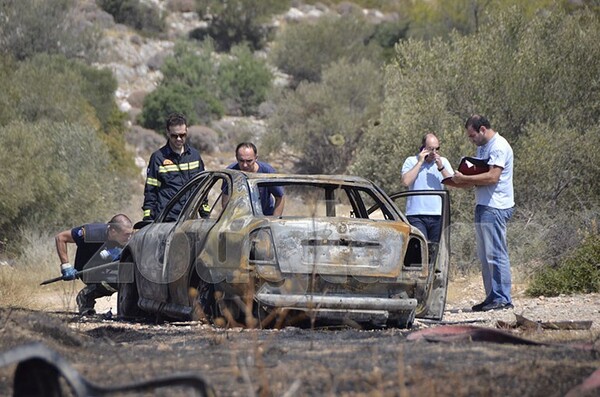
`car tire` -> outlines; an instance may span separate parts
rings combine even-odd
[[[144,316],[144,312],[138,307],[138,300],[139,298],[137,288],[135,283],[119,283],[117,309],[117,313],[120,318],[128,319],[135,318],[139,318]]]
[[[193,296],[191,296],[191,304],[192,308],[191,317],[191,321],[199,321],[205,319],[213,323],[217,310],[214,295],[214,285],[202,282],[198,285],[191,287],[195,292]]]

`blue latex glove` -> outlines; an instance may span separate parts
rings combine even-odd
[[[114,247],[109,249],[107,248],[103,249],[100,253],[100,257],[105,260],[108,260],[115,261],[119,260],[123,249],[119,247]]]
[[[62,264],[61,265],[61,272],[64,280],[73,280],[77,277],[77,272],[73,266],[69,263],[64,263]]]

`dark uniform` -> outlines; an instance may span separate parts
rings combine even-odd
[[[186,183],[196,175],[204,170],[204,164],[199,152],[195,149],[186,144],[184,147],[184,151],[181,155],[173,151],[167,142],[167,144],[152,154],[149,163],[145,188],[143,208],[145,220],[151,219],[155,219],[165,207],[168,202],[181,188]],[[180,202],[173,207],[166,220],[175,220],[179,214],[185,201],[185,197]]]
[[[99,265],[119,260],[122,250],[116,241],[108,241],[108,224],[104,223],[95,223],[76,227],[71,230],[71,235],[77,247],[74,266],[77,271],[87,270]],[[108,270],[99,272],[88,272],[82,276],[82,281],[87,285],[77,295],[76,300],[80,314],[94,314],[95,299],[106,296],[110,296],[118,290],[117,285],[111,282],[117,280],[111,280]]]

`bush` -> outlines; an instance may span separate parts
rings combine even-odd
[[[218,51],[228,51],[237,44],[247,43],[254,50],[260,49],[264,46],[269,30],[265,25],[270,22],[270,17],[289,8],[289,1],[277,0],[230,0],[225,2],[220,0],[196,0],[197,10],[200,17],[209,20],[209,25],[206,31],[194,33],[193,38],[203,39],[205,35],[213,39]]]
[[[588,131],[589,126],[598,125],[600,114],[597,96],[600,86],[594,75],[596,59],[600,56],[600,48],[592,38],[600,34],[600,24],[597,17],[583,13],[568,15],[561,12],[540,14],[532,20],[525,19],[517,8],[510,12],[497,16],[497,22],[480,33],[469,36],[453,36],[451,41],[434,40],[428,43],[411,40],[398,44],[396,60],[386,68],[386,96],[380,125],[369,129],[353,168],[358,173],[374,179],[386,189],[393,190],[400,188],[398,169],[394,166],[395,160],[412,154],[423,133],[429,130],[437,131],[443,142],[443,153],[456,165],[460,157],[474,152],[474,148],[467,140],[464,133],[464,120],[474,112],[485,114],[491,120],[493,128],[508,139],[519,159],[520,141],[536,122],[548,124],[547,134],[552,134],[558,125],[569,125],[570,130]],[[548,148],[535,152],[537,167],[548,171],[543,153]],[[515,169],[515,184],[526,175],[520,174],[518,164]],[[523,179],[523,183],[536,184],[545,182],[541,180]],[[533,197],[517,196],[520,205]],[[598,167],[586,167],[597,176],[591,180],[597,179]]]
[[[409,23],[406,21],[398,21],[396,22],[383,22],[376,25],[374,35],[372,39],[376,43],[383,48],[383,54],[386,59],[391,59],[394,55],[394,47],[401,39],[405,39],[407,34]]]
[[[558,267],[546,267],[536,274],[526,291],[529,296],[555,296],[561,294],[586,293],[600,292],[600,235],[594,235],[585,239],[577,249]]]
[[[537,213],[582,212],[597,207],[600,195],[600,183],[589,183],[599,178],[600,151],[588,149],[589,141],[600,135],[600,128],[597,123],[590,125],[583,131],[578,127],[558,118],[554,123],[533,123],[524,128],[524,133],[515,146],[516,157],[515,161],[518,166],[515,170],[515,189],[520,194],[519,205],[528,211]]]
[[[59,55],[38,54],[20,63],[1,63],[0,68],[6,64],[6,74],[0,75],[0,85],[6,86],[6,90],[0,90],[0,101],[10,105],[13,117],[20,117],[27,121],[34,121],[46,118],[51,120],[89,123],[97,126],[106,131],[109,127],[117,109],[114,94],[118,84],[109,70],[99,70],[75,60],[71,60]],[[10,120],[5,117],[0,117],[0,124],[5,124]]]
[[[38,54],[18,64],[13,64],[14,68],[7,73],[0,75],[0,87],[6,87],[6,90],[0,90],[0,103],[5,105],[6,112],[0,111],[0,125],[5,125],[17,119],[29,122],[48,120],[93,126],[97,131],[98,136],[110,147],[111,168],[130,175],[135,169],[132,161],[124,146],[124,126],[125,114],[119,111],[114,98],[117,82],[109,70],[98,70],[78,61],[67,59],[63,56],[57,55]]]
[[[373,180],[389,192],[405,189],[400,182],[400,162],[416,152],[423,132],[436,131],[440,138],[443,155],[455,166],[463,155],[473,155],[475,148],[466,138],[464,124],[467,117],[474,112],[485,114],[491,121],[493,129],[506,137],[513,147],[515,159],[514,179],[516,207],[513,223],[521,225],[534,224],[539,231],[547,231],[547,235],[533,237],[521,234],[522,239],[510,245],[512,263],[517,265],[535,262],[534,253],[546,263],[552,263],[551,255],[563,255],[573,248],[573,243],[566,236],[581,223],[574,213],[597,214],[600,209],[598,185],[592,182],[600,178],[598,151],[586,149],[598,134],[600,83],[596,77],[596,61],[600,56],[600,48],[593,37],[600,35],[600,20],[592,13],[567,14],[560,11],[540,13],[530,20],[516,8],[494,16],[495,22],[479,32],[469,36],[452,35],[448,41],[437,39],[427,42],[413,40],[401,41],[396,47],[396,58],[385,70],[385,96],[379,125],[367,129],[350,171]],[[472,222],[473,198],[470,190],[452,190],[452,223]],[[474,252],[474,243],[454,234],[453,246],[463,250],[469,245]],[[529,252],[521,247],[530,247]]]
[[[221,98],[232,100],[241,111],[242,115],[247,115],[256,114],[258,106],[265,100],[271,87],[272,74],[264,61],[255,58],[249,48],[245,46],[237,46],[232,48],[231,57],[226,58],[221,61],[218,71],[218,83],[220,87]]]
[[[142,126],[146,128],[152,129],[160,133],[164,132],[166,119],[167,115],[173,112],[180,112],[186,115],[189,124],[206,123],[215,118],[220,118],[224,112],[220,101],[213,94],[201,86],[190,87],[181,83],[175,83],[161,84],[157,89],[153,91],[145,97],[144,102],[143,110],[139,121]]]
[[[188,118],[190,124],[200,123],[207,124],[212,120],[220,118],[224,112],[224,102],[229,102],[231,109],[238,109],[245,115],[256,113],[258,105],[264,101],[270,88],[272,75],[265,62],[255,58],[248,48],[244,46],[234,47],[230,56],[222,55],[220,64],[213,61],[214,49],[212,41],[207,40],[199,47],[189,43],[180,42],[176,45],[173,56],[167,57],[161,70],[164,77],[159,87],[144,98],[143,110],[139,121],[144,127],[162,132],[166,115],[173,111],[183,112]]]
[[[141,125],[161,133],[164,131],[165,120],[168,114],[175,111],[184,113],[187,117],[189,124],[206,123],[215,118],[219,118],[223,113],[223,107],[219,99],[220,92],[217,81],[217,69],[212,60],[213,44],[208,40],[199,47],[189,43],[181,42],[176,44],[173,55],[166,58],[161,71],[164,77],[159,87],[145,97],[142,113],[139,121]]]
[[[204,126],[190,126],[188,129],[188,137],[187,142],[193,147],[199,150],[203,154],[209,154],[214,152],[218,148],[219,138],[218,133],[208,127]]]
[[[12,102],[14,115],[26,121],[33,122],[44,119],[93,125],[100,130],[100,122],[93,107],[87,99],[86,94],[93,95],[95,94],[85,92],[86,81],[80,73],[83,67],[78,65],[76,61],[72,61],[60,56],[51,56],[44,54],[38,54],[27,60],[18,64],[11,81],[14,87],[13,96],[8,100]],[[113,101],[114,90],[103,93],[96,93],[96,95],[106,95]],[[0,92],[0,97],[5,94]]]
[[[315,82],[320,80],[322,70],[333,62],[344,58],[350,63],[355,63],[362,59],[368,59],[376,65],[380,65],[381,55],[381,48],[373,42],[367,44],[374,33],[375,27],[359,15],[344,17],[323,17],[311,23],[302,23],[289,25],[279,33],[274,42],[271,57],[273,63],[282,71],[293,76],[297,84],[303,80]]]
[[[27,59],[38,53],[55,54],[61,54],[68,58],[74,58],[85,59],[88,63],[96,60],[99,41],[102,33],[97,29],[82,21],[73,14],[74,0],[22,0],[20,1],[2,1],[0,9],[0,53],[10,55],[19,60]]]
[[[106,146],[97,136],[93,128],[73,124],[44,121],[33,123],[16,121],[6,126],[0,127],[0,161],[6,164],[12,164],[0,176],[0,189],[3,193],[0,203],[0,241],[7,241],[11,249],[16,249],[19,245],[19,229],[34,228],[41,230],[55,230],[58,225],[77,224],[106,217],[130,199],[129,195],[122,192],[130,191],[119,175],[111,171],[109,154]],[[15,161],[15,152],[22,159],[29,159],[32,161]]]
[[[362,60],[355,64],[351,64],[344,59],[331,65],[324,71],[322,83],[305,82],[300,84],[295,91],[288,92],[279,102],[275,113],[269,121],[269,131],[263,143],[267,151],[278,151],[284,142],[298,157],[296,171],[311,173],[344,173],[351,160],[369,120],[378,115],[383,94],[379,69],[370,61]]]
[[[164,31],[166,26],[164,19],[156,8],[150,5],[137,0],[98,0],[97,3],[102,9],[114,17],[115,22],[129,26],[147,35],[155,35]]]

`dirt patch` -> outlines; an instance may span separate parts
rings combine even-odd
[[[496,329],[499,321],[513,324],[517,313],[539,322],[564,319],[593,321],[591,329],[576,331],[510,328],[502,331],[545,345],[483,342],[467,338],[456,339],[452,342],[411,341],[407,337],[410,333],[443,325],[435,322],[417,321],[412,330],[385,329],[381,330],[365,330],[349,328],[261,330],[219,329],[200,322],[153,324],[128,323],[101,317],[81,318],[69,311],[37,311],[18,309],[0,309],[0,352],[31,342],[40,342],[61,355],[85,378],[98,385],[117,385],[185,372],[201,375],[220,396],[382,395],[387,396],[440,395],[449,396],[563,396],[600,367],[600,294],[537,299],[516,297],[514,310],[488,313],[472,313],[468,309],[476,298],[465,293],[449,302],[443,323],[467,325]],[[0,395],[11,395],[14,365],[0,368]],[[170,396],[178,393],[164,389],[152,394]],[[598,388],[586,395],[599,395]]]

